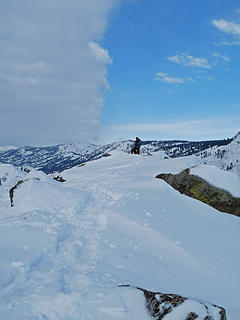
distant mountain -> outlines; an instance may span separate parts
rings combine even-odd
[[[46,173],[52,173],[58,171],[62,171],[88,161],[95,160],[101,158],[105,153],[109,153],[113,150],[121,150],[126,152],[130,152],[134,142],[130,140],[126,140],[128,141],[116,142],[102,146],[92,145],[94,144],[86,145],[81,144],[73,145],[59,145],[47,147],[37,147],[25,146],[25,147],[3,150],[0,147],[0,163],[12,164],[13,165],[19,167],[27,166],[42,170]],[[196,154],[210,148],[214,147],[216,148],[223,147],[223,148],[231,143],[233,139],[221,140],[200,141],[200,142],[176,140],[168,141],[142,141],[141,153],[148,153],[164,150],[168,156],[173,158]]]
[[[18,147],[14,146],[0,146],[0,152],[11,150],[16,149],[18,149]]]
[[[202,160],[204,164],[214,165],[224,170],[230,170],[240,175],[240,132],[238,132],[233,138],[229,144],[220,146],[215,146],[206,150],[202,151],[196,154],[202,159]]]

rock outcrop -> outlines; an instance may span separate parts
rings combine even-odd
[[[165,316],[171,313],[173,317],[170,319],[185,320],[227,320],[226,316],[226,312],[224,308],[208,302],[192,299],[175,294],[168,294],[160,292],[153,292],[140,288],[136,287],[135,289],[142,291],[144,295],[146,302],[146,308],[149,314],[153,319],[158,320],[164,320]],[[126,285],[121,285],[124,287],[130,287],[132,286]]]
[[[52,178],[55,180],[59,182],[64,182],[67,180],[63,179],[63,177],[59,175],[55,177]]]
[[[19,185],[23,184],[24,180],[19,180],[16,185],[12,187],[9,191],[10,203],[12,208],[14,205],[13,200],[14,190],[18,188]]]
[[[104,157],[108,157],[112,155],[109,153],[105,153],[101,156]]]
[[[209,205],[222,212],[233,214],[240,217],[240,199],[233,196],[227,191],[216,187],[212,185],[205,180],[195,175],[190,174],[190,168],[184,170],[178,174],[160,174],[155,177],[161,179],[162,179],[170,185],[181,193],[203,202]]]

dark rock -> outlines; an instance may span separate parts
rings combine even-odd
[[[194,312],[190,312],[187,316],[186,320],[193,320],[198,318],[198,315]]]
[[[12,208],[14,206],[13,202],[13,198],[14,190],[25,181],[23,180],[19,180],[15,186],[10,189],[9,194],[11,206]]]
[[[212,320],[227,320],[226,315],[225,309],[214,304],[184,297],[176,294],[169,294],[158,292],[153,292],[137,287],[131,287],[143,292],[146,302],[146,308],[150,316],[151,317],[156,320],[160,320],[164,319],[166,315],[173,312],[174,316],[177,320],[193,320],[197,319]],[[186,312],[185,316],[181,311],[178,312],[180,306],[185,303],[189,304],[185,306]],[[199,310],[202,306],[205,311],[205,315],[201,310],[201,315],[198,314]],[[126,285],[121,285],[118,287],[130,287],[132,286]]]
[[[21,167],[21,171],[23,171],[27,173],[30,173],[31,170],[29,168],[25,167]]]
[[[218,188],[212,185],[205,180],[195,175],[190,174],[190,168],[184,170],[178,174],[160,174],[155,177],[161,179],[162,179],[170,185],[181,193],[203,202],[209,205],[222,212],[233,214],[240,217],[240,198],[233,197],[228,191]]]
[[[62,178],[64,177],[59,176],[55,177],[53,177],[53,179],[59,182],[65,182],[66,180]]]
[[[187,298],[182,297],[178,295],[172,294],[164,294],[159,292],[157,293],[152,292],[145,290],[138,288],[143,291],[146,301],[146,306],[151,315],[157,319],[158,320],[160,320],[164,318],[164,316],[171,312],[175,308],[184,302]]]
[[[81,167],[85,166],[85,163],[81,163],[83,164],[78,165],[78,167]]]

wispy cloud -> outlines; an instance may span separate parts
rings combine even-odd
[[[201,135],[204,136],[214,133],[216,134],[228,132],[231,129],[227,128],[220,128],[216,129],[216,120],[202,119],[204,120],[199,120],[172,122],[148,123],[132,124],[121,127],[124,128],[128,131],[137,132],[147,132],[149,131],[158,133],[169,134],[171,131],[171,134],[182,136],[185,136],[190,133],[193,134],[193,133],[197,136]],[[213,124],[215,126],[212,128]],[[121,128],[119,125],[119,129]]]
[[[202,80],[206,80],[213,81],[214,79],[214,78],[210,76],[198,75],[197,78]]]
[[[184,121],[180,120],[171,121],[169,120],[156,122],[142,123],[133,123],[126,125],[104,128],[105,133],[105,137],[108,132],[109,142],[120,138],[125,139],[130,139],[138,135],[141,139],[146,140],[150,139],[155,140],[168,140],[172,139],[187,140],[201,140],[212,139],[229,138],[239,131],[239,116],[235,117],[193,120]]]
[[[210,69],[212,68],[207,59],[206,58],[194,57],[185,53],[182,54],[168,57],[167,59],[172,62],[182,65],[186,67],[195,67],[203,69]]]
[[[218,46],[230,46],[228,47],[235,46],[240,46],[240,40],[235,40],[231,39],[233,40],[221,40],[220,42],[214,43]]]
[[[226,62],[230,62],[231,60],[229,56],[228,55],[224,55],[217,52],[215,52],[211,55],[214,55],[212,56],[218,59],[220,59]]]
[[[168,73],[157,72],[156,77],[155,76],[154,80],[163,82],[168,84],[172,84],[179,85],[184,83],[187,81],[184,78],[178,77],[169,76]]]

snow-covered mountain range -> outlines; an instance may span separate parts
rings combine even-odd
[[[61,172],[64,184],[53,180],[51,176],[36,170],[27,172],[6,164],[0,164],[0,319],[9,320],[164,320],[226,320],[223,310],[217,306],[225,308],[228,320],[240,320],[239,300],[240,296],[239,277],[240,259],[239,254],[240,228],[239,217],[220,212],[201,202],[181,194],[169,186],[165,181],[155,178],[158,173],[178,173],[187,168],[194,167],[194,174],[207,178],[209,182],[227,190],[240,198],[239,178],[232,184],[233,173],[226,171],[222,173],[214,167],[202,165],[200,158],[195,155],[164,160],[166,153],[162,151],[154,152],[152,156],[140,156],[114,150],[111,155]],[[148,301],[155,296],[152,307],[146,308]],[[9,190],[13,190],[12,207]]]
[[[51,173],[55,171],[62,171],[88,161],[95,160],[101,158],[105,153],[109,153],[113,150],[119,150],[127,152],[130,152],[134,142],[130,140],[126,141],[116,142],[102,146],[92,145],[85,145],[81,144],[77,145],[61,145],[46,147],[30,147],[28,146],[19,148],[13,147],[2,149],[0,147],[0,162],[3,163],[11,164],[18,167],[29,166],[33,168],[39,169],[47,173]],[[176,140],[172,141],[142,141],[141,153],[155,152],[160,150],[165,151],[168,156],[173,158],[191,155],[203,151],[212,147],[224,147],[230,143],[233,139],[229,139],[225,140],[220,140],[196,142]]]
[[[224,146],[215,146],[204,151],[197,153],[197,154],[202,160],[204,164],[207,164],[214,165],[224,170],[229,170],[236,173],[240,176],[240,132],[238,132],[233,138],[232,140],[228,145]]]

